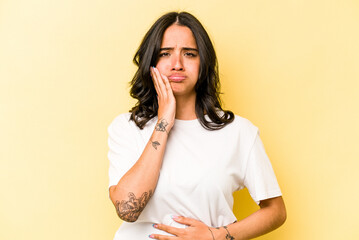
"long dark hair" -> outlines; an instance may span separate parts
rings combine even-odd
[[[159,18],[151,27],[144,37],[132,61],[139,67],[131,82],[130,96],[138,100],[134,107],[130,110],[131,114],[131,118],[141,130],[148,121],[157,115],[158,105],[156,93],[150,74],[150,66],[155,66],[157,62],[164,33],[167,28],[174,24],[188,27],[192,31],[198,47],[200,59],[200,67],[198,80],[195,87],[196,95],[196,103],[195,108],[196,114],[201,124],[205,129],[212,130],[220,129],[234,120],[234,116],[233,112],[222,109],[219,90],[220,86],[218,71],[218,64],[214,48],[208,35],[201,23],[192,15],[186,12],[170,12]]]

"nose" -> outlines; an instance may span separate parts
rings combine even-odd
[[[182,58],[180,54],[175,54],[173,55],[172,64],[172,70],[175,71],[183,71],[184,69],[182,61]]]

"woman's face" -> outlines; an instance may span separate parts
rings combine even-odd
[[[167,28],[163,37],[158,61],[156,67],[161,73],[168,77],[174,94],[176,96],[190,96],[196,94],[194,88],[198,79],[200,64],[200,59],[196,41],[191,30],[187,27],[174,24]]]

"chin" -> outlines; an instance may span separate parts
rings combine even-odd
[[[177,84],[171,84],[171,88],[174,94],[183,92],[183,89],[182,91],[181,87],[175,85]]]
[[[183,93],[182,95],[180,91],[173,91],[173,95],[175,96],[179,96],[183,95]]]
[[[184,93],[185,92],[178,90],[180,89],[176,89],[172,88],[173,93],[175,96],[178,95],[183,95]]]

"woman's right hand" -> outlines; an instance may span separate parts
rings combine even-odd
[[[158,108],[158,123],[156,126],[156,130],[169,132],[174,125],[176,109],[176,101],[170,84],[168,78],[164,75],[160,73],[158,69],[154,67],[150,67],[151,76],[157,93],[157,98],[159,107]]]

